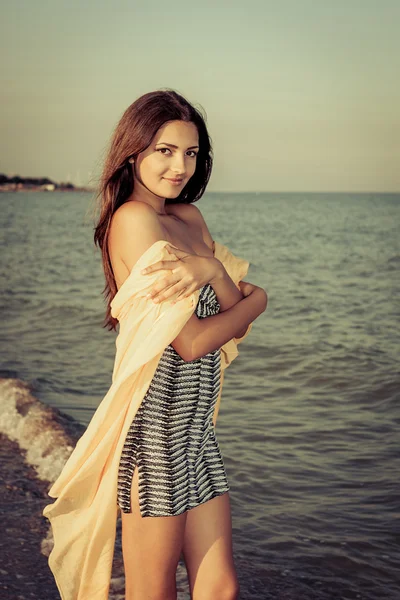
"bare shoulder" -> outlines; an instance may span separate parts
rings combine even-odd
[[[194,220],[198,222],[202,220],[204,221],[202,214],[199,208],[193,203],[173,203],[168,205],[169,212],[171,212],[184,220]]]
[[[116,209],[111,220],[120,222],[134,218],[146,218],[151,219],[152,217],[156,218],[157,214],[153,207],[148,204],[144,202],[136,201],[127,201]]]
[[[160,240],[165,239],[164,230],[160,222],[156,211],[150,206],[142,202],[132,201],[128,201],[118,208],[113,215],[111,220],[108,243],[112,262],[116,263],[118,260],[122,260],[130,272],[138,259],[151,245]]]
[[[130,235],[140,239],[141,234],[153,236],[159,234],[162,236],[163,230],[157,214],[153,207],[143,202],[135,201],[128,201],[121,205],[115,212],[112,217],[110,227],[110,234],[116,233],[115,237]]]
[[[193,203],[178,203],[169,205],[170,211],[181,219],[187,222],[191,226],[200,229],[204,241],[211,249],[213,246],[213,240],[205,220],[199,208]]]

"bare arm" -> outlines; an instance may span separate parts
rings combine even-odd
[[[215,291],[222,312],[234,305],[243,298],[243,294],[236,286],[226,271],[222,263],[214,257],[191,254],[180,249],[169,246],[167,248],[171,255],[171,260],[158,261],[145,269],[142,273],[151,273],[160,269],[166,269],[171,271],[158,279],[151,289],[151,297],[157,302],[167,299],[179,292],[178,302],[209,282]],[[212,250],[214,242],[203,217],[199,209],[194,204],[183,204],[174,208],[182,220],[186,221],[192,230],[197,229],[205,244]]]
[[[183,287],[184,293],[173,301],[175,303],[190,295],[205,284],[210,283],[215,291],[220,308],[220,312],[224,312],[243,299],[244,295],[241,290],[237,288],[221,262],[214,257],[200,256],[171,247],[171,252],[180,259],[179,261],[165,260],[159,261],[143,270],[143,274],[152,272],[162,269],[171,269],[170,274],[162,277],[154,284],[150,296],[157,303],[169,298]],[[247,326],[237,333],[235,337],[242,337],[246,332]]]
[[[241,332],[265,310],[267,305],[267,293],[261,288],[254,286],[254,290],[247,296],[223,312],[201,319],[193,314],[171,345],[185,361],[191,361],[219,348],[234,337],[240,337]]]
[[[238,338],[244,335],[249,324],[253,322],[267,307],[268,298],[266,292],[261,288],[247,284],[251,290],[249,294],[246,290],[246,296],[238,289],[220,261],[214,257],[207,260],[214,262],[215,275],[210,281],[220,305],[220,313],[199,320],[196,315],[192,316],[172,344],[174,348],[184,360],[191,361],[219,348],[234,337]],[[204,219],[199,209],[192,204],[182,207],[188,214],[190,210],[190,219],[195,221],[201,229],[204,241],[212,250],[214,242]]]
[[[228,294],[224,289],[221,294],[226,294],[225,301],[231,302],[231,306],[217,314],[200,320],[194,313],[190,318],[179,334],[171,344],[185,361],[191,361],[219,348],[232,338],[239,337],[243,330],[265,310],[267,302],[266,293],[262,289],[255,286],[253,291],[245,298],[232,281],[229,276],[219,283],[214,281],[215,287],[224,285],[228,286]],[[164,234],[154,210],[143,203],[130,203],[120,207],[113,217],[112,233],[115,237],[118,253],[130,271],[141,255],[156,241],[163,239]],[[243,298],[235,302],[228,298],[229,286],[232,293]]]

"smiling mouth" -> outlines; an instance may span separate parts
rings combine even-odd
[[[183,181],[183,179],[179,179],[165,178],[167,180],[175,183],[179,183]]]

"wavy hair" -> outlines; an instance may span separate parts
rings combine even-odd
[[[134,180],[129,158],[134,157],[148,148],[160,127],[169,121],[178,120],[195,123],[199,138],[199,150],[197,155],[195,171],[177,198],[171,199],[166,198],[166,204],[173,202],[192,203],[198,200],[204,193],[211,174],[213,160],[211,142],[205,122],[205,117],[181,95],[170,89],[161,89],[142,95],[127,108],[115,129],[105,159],[96,200],[99,215],[94,230],[94,243],[101,249],[103,266],[106,283],[102,292],[107,306],[103,327],[115,331],[118,321],[112,317],[110,304],[116,293],[117,288],[108,250],[108,239],[111,220],[116,210],[129,199],[134,189]]]

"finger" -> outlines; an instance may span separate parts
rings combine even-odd
[[[173,304],[181,300],[188,298],[196,289],[196,287],[191,285],[185,287],[175,300],[174,299]]]
[[[155,297],[159,294],[172,286],[176,285],[179,286],[175,289],[179,290],[188,285],[189,283],[185,277],[181,277],[178,272],[171,271],[168,275],[161,276],[153,283],[149,292],[148,296]]]
[[[175,289],[176,291],[193,284],[193,280],[191,276],[181,276],[179,268],[175,268],[177,269],[172,270],[169,275],[161,276],[153,283],[147,297],[153,297],[153,298],[170,286],[177,285]]]
[[[164,277],[157,280],[153,285],[147,295],[147,297],[154,298],[167,289],[174,285],[178,283],[176,277]]]
[[[166,246],[169,253],[176,256],[180,259],[188,256],[192,256],[193,255],[189,253],[178,248],[177,248],[170,246]]]
[[[170,258],[172,259],[168,261],[165,260],[159,261],[141,270],[141,274],[148,274],[161,269],[167,269],[171,270],[175,268],[176,268],[176,264],[179,260],[178,258],[174,259]]]
[[[172,285],[166,289],[164,289],[160,292],[153,296],[153,302],[158,303],[170,298],[175,294],[185,288],[182,288],[182,281],[180,281]]]

